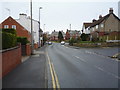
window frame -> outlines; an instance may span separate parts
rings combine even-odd
[[[100,26],[101,26],[102,29],[104,26],[103,22]]]
[[[12,25],[12,29],[15,29],[16,31],[16,25]]]
[[[8,29],[9,27],[9,25],[4,25],[4,29]]]

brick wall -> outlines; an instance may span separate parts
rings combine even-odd
[[[17,46],[19,47],[11,48],[8,50],[2,51],[2,53],[1,52],[0,54],[2,54],[2,78],[3,77],[13,70],[13,69],[21,63],[21,46]]]
[[[26,54],[27,56],[31,55],[31,47],[28,43],[26,46]]]
[[[38,48],[38,44],[34,44],[34,49],[37,49]]]

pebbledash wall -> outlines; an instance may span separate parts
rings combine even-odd
[[[2,77],[3,77],[13,70],[15,68],[21,63],[21,57],[22,59],[21,54],[21,45],[11,48],[5,50],[0,53],[0,57],[2,53],[2,59],[0,59],[0,62],[2,62]],[[1,79],[1,75],[0,77]],[[17,52],[17,53],[16,54],[16,52]],[[0,65],[1,65],[1,64],[0,63]]]

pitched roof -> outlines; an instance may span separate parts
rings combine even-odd
[[[83,24],[85,27],[85,29],[89,27],[92,23],[83,23]]]
[[[111,13],[109,14],[108,14],[105,16],[97,20],[90,25],[90,27],[94,27],[96,25],[100,24],[102,21],[107,19],[111,14]],[[113,16],[120,21],[120,19],[113,13],[112,12]]]

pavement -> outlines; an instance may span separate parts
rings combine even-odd
[[[46,47],[45,46],[33,52],[35,53],[35,54],[29,57],[23,57],[22,59],[22,63],[18,66],[11,72],[2,79],[2,86],[3,90],[5,88],[47,88],[47,82],[46,67],[46,62],[45,49]]]
[[[120,72],[118,71],[120,62],[116,60],[113,58],[108,57],[108,55],[111,55],[117,52],[117,48],[82,48],[78,49],[64,46],[59,43],[53,43],[53,44],[48,46],[47,51],[51,62],[54,69],[53,70],[55,73],[57,78],[56,82],[57,82],[60,88],[118,88],[120,85]],[[99,54],[97,53],[94,52],[99,52]]]

